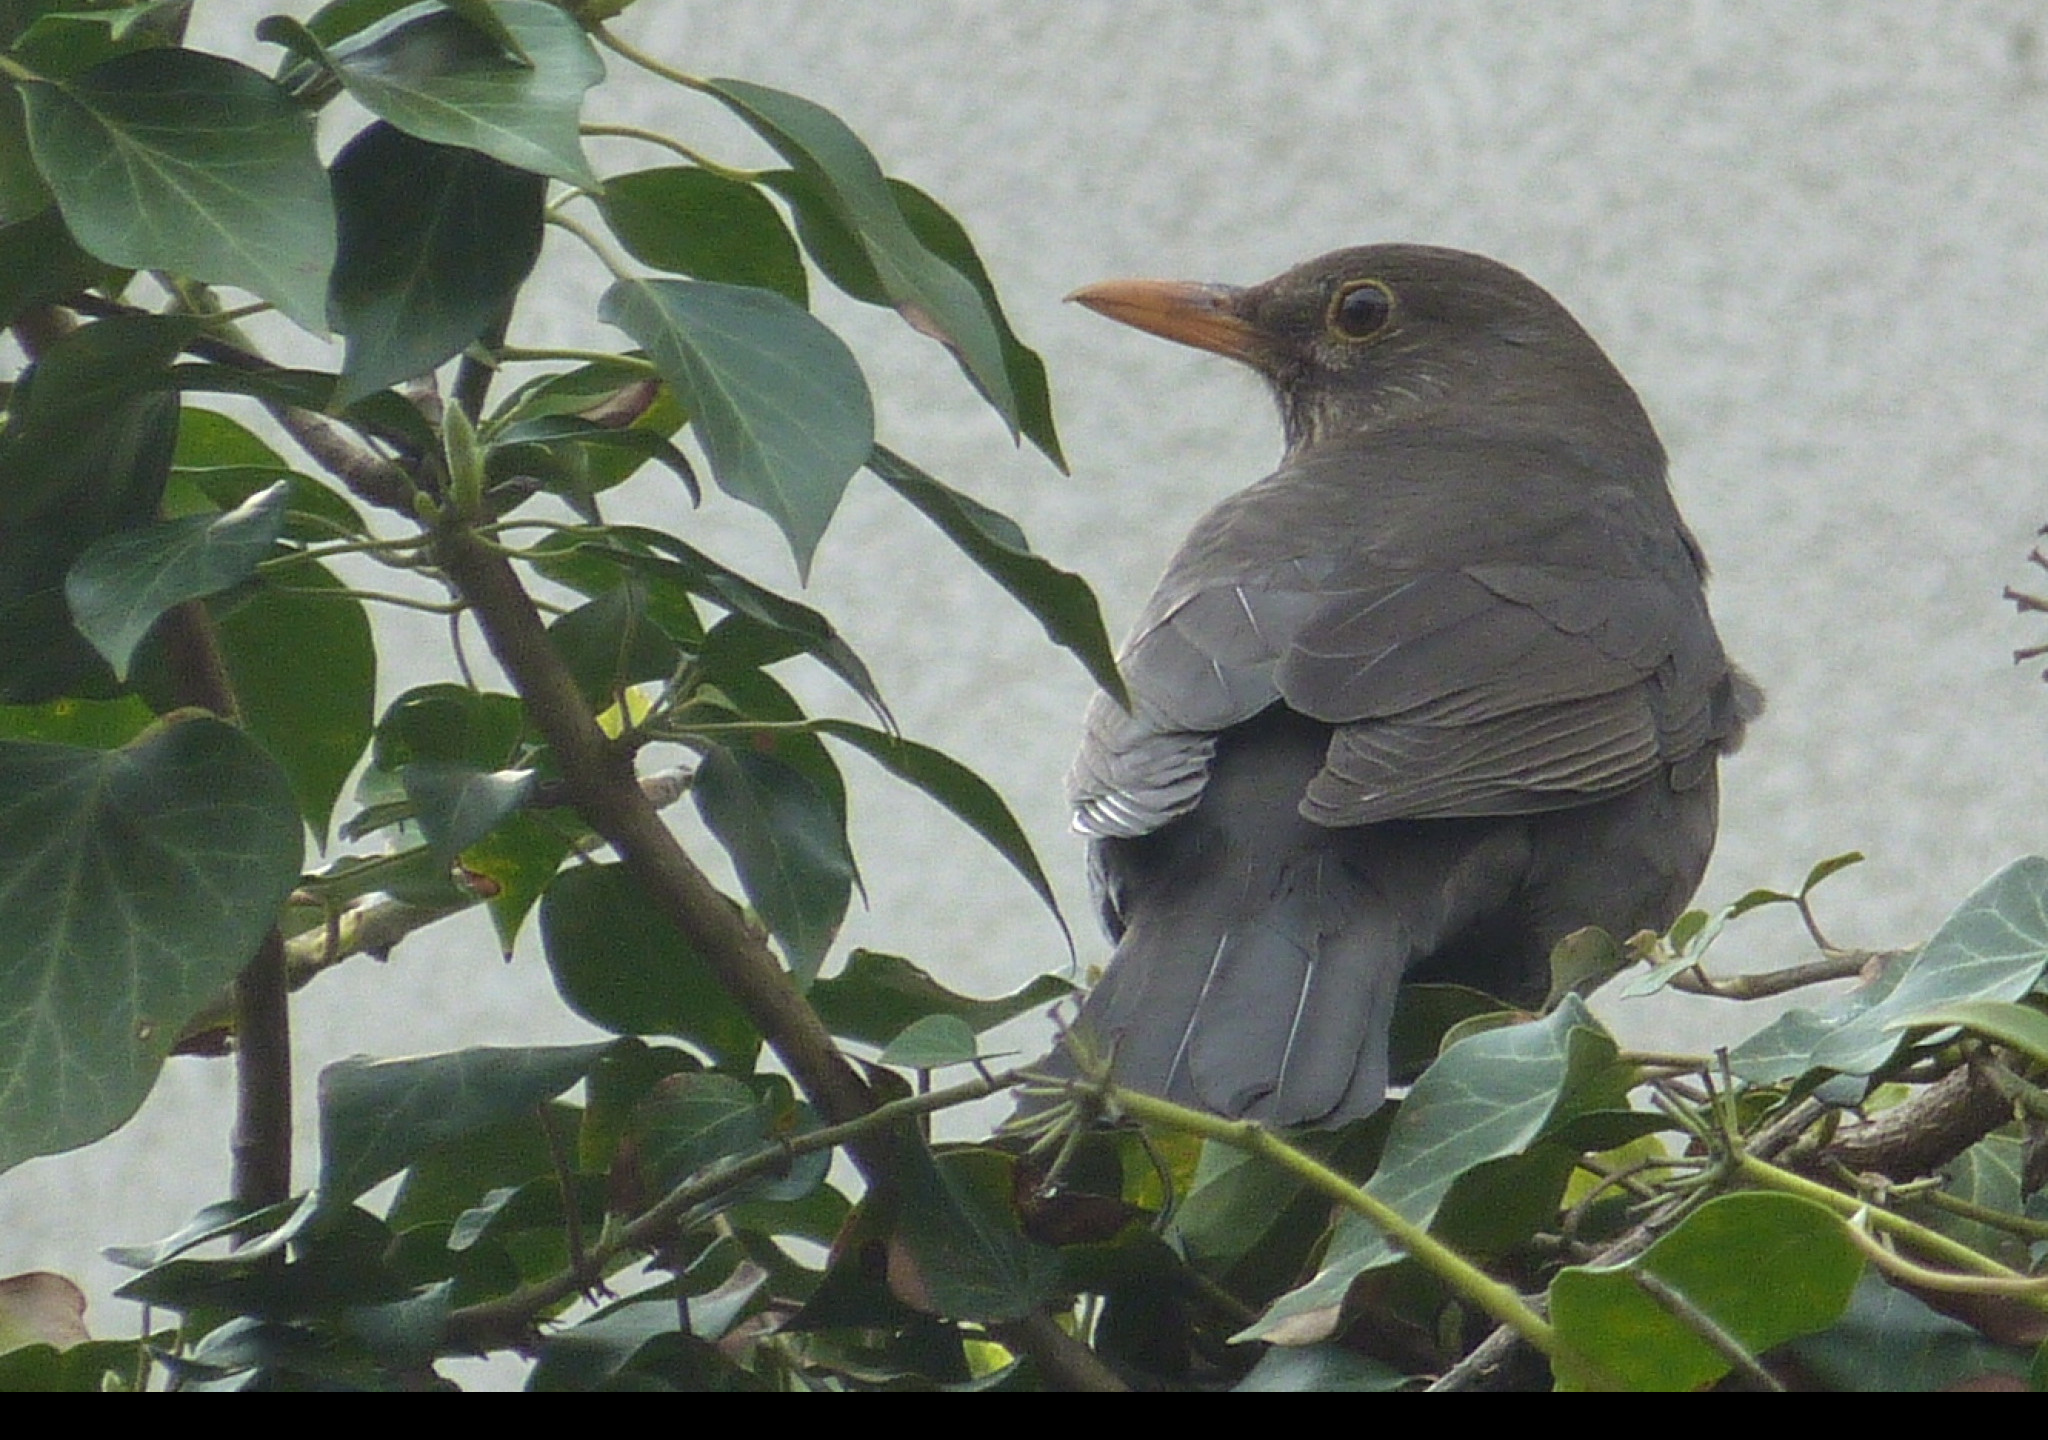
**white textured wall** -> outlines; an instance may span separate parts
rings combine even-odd
[[[1120,633],[1186,524],[1217,498],[1267,471],[1277,431],[1257,383],[1222,361],[1148,339],[1059,303],[1075,285],[1124,273],[1248,282],[1342,244],[1411,239],[1486,251],[1547,284],[1589,325],[1641,391],[1671,450],[1676,491],[1716,566],[1715,606],[1728,646],[1768,689],[1773,707],[1724,776],[1724,837],[1704,898],[1795,882],[1813,859],[1862,847],[1871,863],[1831,883],[1823,910],[1844,943],[1894,944],[1920,937],[1985,873],[2042,843],[2044,688],[2008,652],[2048,634],[1999,602],[2048,507],[2047,65],[2039,6],[2022,3],[1604,3],[1200,4],[1160,0],[1039,0],[1032,4],[641,0],[621,29],[683,67],[788,87],[834,107],[891,168],[950,205],[976,236],[1019,329],[1050,362],[1073,476],[1019,453],[939,351],[877,312],[825,306],[871,367],[887,442],[1021,519],[1041,552],[1090,576]],[[1061,885],[1087,960],[1101,959],[1058,793],[1087,680],[885,493],[862,480],[819,556],[814,591],[875,667],[906,731],[974,763],[1012,799]],[[0,1274],[44,1264],[105,1278],[95,1247],[165,1232],[224,1188],[225,1067],[178,1061],[135,1130],[116,1142],[0,1176]],[[893,792],[850,758],[872,913],[848,928],[857,942],[907,953],[965,988],[1008,988],[1065,953],[1027,892],[936,809]],[[359,962],[301,998],[300,1057],[306,1073],[335,1055],[572,1037],[529,947],[507,968],[477,927],[409,941],[388,969]],[[767,527],[722,498],[689,516],[659,486],[646,511],[785,584],[794,580]],[[719,156],[748,164],[768,157],[702,102],[636,82],[621,115],[698,135]],[[528,340],[603,339],[582,320],[601,278],[570,266],[521,325]],[[1635,1002],[1605,1007],[1629,1031],[1705,1043],[1745,1017],[1698,1004],[1672,1015]],[[1737,931],[1753,964],[1796,957],[1792,926],[1763,918]],[[245,29],[263,7],[212,0],[202,19]],[[615,168],[665,162],[653,152],[605,152]],[[432,672],[385,677],[388,694]]]

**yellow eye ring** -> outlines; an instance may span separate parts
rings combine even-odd
[[[1395,299],[1388,286],[1375,278],[1345,283],[1337,292],[1330,304],[1326,319],[1329,330],[1344,340],[1354,342],[1369,340],[1383,331],[1392,320]]]

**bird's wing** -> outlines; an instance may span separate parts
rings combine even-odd
[[[1641,563],[1620,550],[1588,559],[1584,538],[1567,535],[1542,549],[1565,556],[1399,570],[1357,553],[1326,562],[1299,560],[1179,595],[1165,589],[1126,650],[1121,664],[1135,701],[1130,713],[1098,696],[1070,785],[1079,829],[1098,837],[1143,835],[1194,807],[1204,787],[1216,735],[1278,701],[1335,727],[1328,762],[1303,801],[1304,814],[1322,824],[1345,827],[1392,819],[1512,814],[1571,807],[1623,791],[1667,764],[1699,752],[1725,722],[1715,702],[1726,668],[1694,574]]]
[[[1695,584],[1676,584],[1659,574],[1542,564],[1497,562],[1408,576],[1397,584],[1330,593],[1275,669],[1276,691],[1295,709],[1336,726],[1327,762],[1304,799],[1304,814],[1324,825],[1349,826],[1399,818],[1439,818],[1536,812],[1580,805],[1627,790],[1670,762],[1699,750],[1709,736],[1714,683],[1724,667]]]

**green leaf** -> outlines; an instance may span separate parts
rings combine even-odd
[[[136,696],[126,695],[106,701],[59,699],[32,706],[0,706],[0,739],[23,740],[108,750],[128,743],[156,720],[152,711]]]
[[[583,93],[604,77],[604,67],[574,18],[541,0],[500,0],[493,8],[503,30],[527,57],[527,64],[506,54],[501,41],[439,4],[418,4],[329,47],[325,58],[352,97],[375,115],[421,140],[478,150],[510,166],[596,189],[601,187],[582,152],[578,130]]]
[[[1622,1108],[1634,1072],[1618,1063],[1615,1044],[1574,994],[1543,1020],[1485,1031],[1456,1042],[1417,1080],[1394,1120],[1379,1168],[1364,1188],[1414,1223],[1429,1225],[1455,1181],[1480,1165],[1521,1153],[1583,1112]],[[1397,1262],[1401,1254],[1362,1218],[1347,1213],[1340,1219],[1321,1269],[1308,1283],[1279,1298],[1240,1338],[1305,1343],[1325,1339],[1335,1330],[1345,1293],[1362,1273]]]
[[[808,305],[808,286],[801,255],[777,209],[755,185],[695,167],[666,167],[607,177],[601,206],[614,233],[633,257],[654,268],[703,280],[768,289],[803,307]]]
[[[414,804],[417,823],[437,860],[451,865],[459,854],[487,836],[524,805],[533,788],[535,777],[533,770],[504,770],[487,772],[464,766],[433,762],[416,762],[405,767],[401,776],[407,794]]]
[[[208,604],[246,728],[282,765],[307,823],[318,837],[325,837],[333,810],[373,733],[377,651],[366,611],[322,565],[299,564],[278,579],[289,584],[253,586],[214,597]]]
[[[659,460],[682,480],[693,504],[701,503],[701,491],[693,466],[667,436],[685,417],[665,387],[655,403],[631,425],[613,426],[565,415],[523,421],[496,431],[486,464],[493,484],[528,477],[574,501],[624,482],[648,460]]]
[[[480,1048],[398,1060],[356,1057],[327,1066],[319,1076],[321,1162],[316,1194],[321,1214],[331,1216],[346,1209],[359,1195],[443,1144],[532,1111],[584,1078],[613,1042],[562,1047]]]
[[[411,688],[392,702],[376,727],[373,767],[395,775],[407,764],[428,761],[497,769],[513,760],[524,728],[524,708],[517,696],[478,691],[453,683],[441,682]]]
[[[2024,1374],[2027,1362],[2013,1350],[1990,1343],[1969,1326],[1936,1311],[1919,1298],[1891,1285],[1873,1271],[1863,1275],[1841,1320],[1822,1332],[1794,1340],[1786,1348],[1826,1389],[1892,1394],[1956,1391],[1981,1376]]]
[[[967,767],[938,750],[855,723],[827,718],[813,721],[814,727],[861,750],[903,781],[913,785],[965,823],[1016,869],[1047,906],[1072,952],[1072,938],[1049,882],[1022,828],[994,788]]]
[[[125,681],[134,651],[163,613],[183,602],[219,593],[250,577],[275,548],[284,525],[288,486],[279,481],[238,507],[217,516],[192,516],[104,536],[86,549],[67,574],[64,591],[76,626],[105,658],[117,677]]]
[[[521,925],[573,848],[558,825],[527,811],[509,817],[483,838],[463,848],[460,859],[475,885],[479,876],[489,882],[487,905],[504,954],[509,961]]]
[[[865,461],[873,444],[874,416],[865,378],[842,341],[817,320],[779,295],[757,288],[678,280],[619,280],[601,300],[599,317],[629,333],[645,350],[686,407],[719,485],[735,497],[766,512],[786,534],[801,574],[807,575],[811,559],[850,477]]]
[[[912,326],[949,347],[968,376],[1016,434],[1019,428],[1019,405],[1006,365],[1001,333],[991,308],[971,281],[923,242],[909,224],[873,153],[835,114],[807,99],[741,80],[715,78],[707,87],[762,136],[798,173],[820,188],[835,219],[858,242],[884,294]]]
[[[1051,1299],[1059,1285],[1058,1253],[1026,1238],[1018,1230],[1013,1203],[1015,1157],[989,1149],[962,1149],[935,1156],[915,1135],[902,1135],[894,1174],[901,1208],[899,1225],[891,1240],[890,1284],[898,1296],[920,1310],[958,1320],[998,1323],[1021,1318]]]
[[[868,460],[868,468],[929,519],[1043,626],[1049,639],[1074,655],[1100,687],[1121,703],[1128,700],[1095,594],[1082,577],[1054,566],[1032,552],[1021,530],[1006,516],[945,485],[894,452],[878,444]]]
[[[340,245],[329,293],[329,319],[347,337],[347,354],[333,404],[344,405],[392,384],[430,372],[476,340],[507,312],[540,253],[545,178],[507,165],[472,149],[434,144],[380,122],[365,129],[337,157],[332,170]]]
[[[621,691],[638,683],[669,680],[681,664],[682,654],[678,646],[648,617],[648,590],[636,576],[629,575],[618,587],[555,620],[548,628],[548,636],[576,680],[586,702],[599,711],[609,706]]]
[[[1995,1001],[1960,1001],[1893,1021],[1889,1028],[1898,1029],[1959,1026],[2020,1051],[2038,1062],[2048,1063],[2048,1015],[2026,1005]]]
[[[1559,1389],[1578,1390],[1619,1382],[1625,1389],[1682,1392],[1708,1385],[1733,1368],[1719,1350],[1697,1332],[1696,1323],[1668,1308],[1636,1279],[1647,1272],[1752,1355],[1830,1326],[1842,1315],[1864,1267],[1863,1256],[1845,1233],[1841,1219],[1817,1204],[1794,1196],[1755,1192],[1724,1195],[1708,1202],[1634,1261],[1614,1268],[1570,1267],[1559,1274],[1549,1290],[1551,1319],[1560,1340],[1595,1368],[1587,1374],[1559,1364]]]
[[[709,967],[620,864],[575,866],[554,878],[540,902],[540,924],[548,962],[557,987],[570,1008],[594,1024],[622,1035],[668,1034],[699,1046],[717,1063],[732,1069],[749,1067],[761,1041],[749,1019],[724,990]]]
[[[30,306],[64,299],[108,279],[110,269],[83,251],[72,239],[58,211],[52,207],[14,223],[0,225],[0,326],[10,325]]]
[[[0,741],[0,967],[0,1171],[28,1157],[81,1146],[117,1128],[141,1105],[181,1028],[247,965],[299,876],[303,836],[286,778],[250,740],[219,721],[197,719],[154,729],[118,751]]]
[[[1813,1048],[1812,1065],[1850,1074],[1869,1074],[1887,1062],[1902,1042],[1897,1028],[1914,1017],[1965,1002],[2018,1000],[2037,984],[2048,965],[2048,859],[2028,857],[2012,863],[1981,886],[1949,918],[1913,958],[1888,994],[1834,1029]]]
[[[1234,1393],[1326,1393],[1393,1392],[1408,1387],[1411,1378],[1401,1370],[1336,1343],[1303,1347],[1273,1346],[1233,1389]]]
[[[252,290],[310,331],[323,329],[327,278],[336,253],[334,215],[327,179],[314,148],[314,123],[282,90],[250,68],[217,56],[181,49],[151,49],[105,62],[68,83],[23,85],[31,148],[72,233],[86,250],[110,264],[136,269],[156,268]]]
[[[980,1055],[974,1030],[964,1021],[952,1015],[934,1014],[915,1020],[889,1042],[878,1058],[878,1063],[904,1068],[926,1070],[975,1061]]]
[[[1042,975],[1008,996],[990,1000],[975,999],[946,989],[925,971],[898,956],[856,949],[841,973],[815,982],[806,996],[834,1035],[880,1047],[926,1016],[947,1015],[962,1020],[977,1034],[1075,992],[1073,985],[1053,975]]]
[[[11,228],[41,213],[53,204],[53,199],[29,153],[25,118],[18,90],[11,86],[0,90],[0,224]],[[0,294],[6,294],[26,277],[0,270],[7,278],[0,281]],[[0,309],[0,321],[11,322],[14,312]],[[8,257],[19,261],[28,258],[17,253]]]
[[[800,985],[807,985],[819,969],[850,903],[854,870],[844,822],[810,779],[788,764],[757,752],[717,747],[710,750],[698,768],[692,793],[706,824],[731,855],[742,886],[770,932],[781,944]]]

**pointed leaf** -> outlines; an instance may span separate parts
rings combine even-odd
[[[510,166],[596,189],[600,186],[581,150],[578,128],[583,92],[603,78],[604,67],[573,17],[541,0],[502,0],[492,7],[504,30],[525,54],[527,64],[506,54],[500,40],[437,3],[415,5],[328,48],[325,58],[354,99],[380,118],[422,140],[478,150]]]
[[[2036,986],[2048,964],[2048,859],[2029,857],[2014,862],[1974,891],[1912,959],[1889,993],[1832,1031],[1814,1047],[1813,1065],[1860,1076],[1881,1067],[1901,1045],[1898,1023],[1963,1001],[2015,1001]]]
[[[622,1035],[669,1034],[699,1046],[720,1066],[749,1066],[761,1042],[745,1014],[727,994],[705,963],[620,864],[575,866],[553,879],[540,904],[540,924],[550,970],[566,1003],[590,1022]]]
[[[974,1030],[964,1021],[951,1015],[935,1014],[914,1021],[888,1043],[878,1058],[881,1064],[913,1069],[931,1069],[971,1062],[980,1057]]]
[[[401,774],[407,795],[413,802],[418,824],[437,860],[450,865],[462,851],[484,838],[523,806],[533,787],[536,774],[531,770],[503,770],[491,772],[434,762],[407,765]]]
[[[667,167],[607,177],[601,206],[614,233],[635,258],[654,268],[697,279],[769,289],[804,307],[808,304],[808,286],[800,252],[775,206],[752,184],[695,167]]]
[[[323,840],[338,800],[372,736],[376,683],[377,649],[362,602],[342,592],[341,583],[323,566],[302,563],[280,578],[290,585],[259,585],[216,596],[207,602],[246,728],[283,767],[308,825]]]
[[[11,325],[29,306],[60,300],[108,280],[110,269],[81,249],[71,237],[55,207],[48,207],[33,216],[0,226],[0,326]]]
[[[1050,911],[1072,951],[1072,938],[1048,880],[1024,831],[994,788],[969,768],[936,749],[848,721],[821,719],[812,722],[817,729],[859,748],[899,778],[918,788],[970,827],[1019,872]]]
[[[598,710],[610,706],[620,691],[643,682],[667,680],[677,669],[683,657],[679,648],[648,616],[648,592],[637,576],[630,576],[618,587],[555,620],[548,628],[549,638],[575,678],[586,701]]]
[[[437,1146],[532,1111],[584,1078],[613,1042],[564,1047],[482,1048],[397,1060],[356,1057],[327,1066],[319,1076],[321,1162],[317,1193],[321,1213],[330,1216],[347,1208],[355,1198]]]
[[[365,129],[341,152],[332,169],[340,242],[330,290],[330,319],[347,339],[346,360],[333,404],[344,405],[394,383],[427,373],[462,351],[507,312],[540,252],[546,179],[473,150],[434,144],[380,122]]]
[[[192,516],[105,536],[90,546],[68,572],[64,588],[75,626],[94,644],[119,679],[126,679],[132,654],[159,617],[177,604],[221,592],[253,575],[258,563],[270,556],[283,529],[289,486],[279,481],[230,511],[214,516]]]
[[[1020,1318],[1052,1298],[1059,1285],[1058,1253],[1028,1239],[1019,1232],[1012,1200],[1014,1157],[988,1149],[956,1150],[936,1157],[913,1136],[903,1136],[895,1175],[901,1212],[900,1226],[890,1241],[890,1288],[903,1300],[925,1311],[958,1320],[994,1323]]]
[[[731,855],[747,896],[783,949],[801,984],[808,984],[821,965],[850,903],[854,870],[844,823],[812,781],[788,764],[753,751],[713,748],[698,768],[692,794],[707,825]]]
[[[2027,1005],[1995,1001],[1960,1001],[1896,1020],[1891,1023],[1892,1029],[1961,1026],[2023,1053],[2038,1062],[2048,1064],[2048,1015]]]
[[[156,728],[121,750],[101,751],[15,742],[0,743],[0,956],[0,1170],[25,1158],[86,1144],[122,1124],[142,1102],[181,1027],[248,964],[299,875],[303,834],[285,776],[248,738],[218,721],[198,719]]]
[[[524,920],[573,849],[559,826],[531,813],[520,813],[497,825],[488,835],[464,848],[459,859],[475,884],[478,876],[490,883],[487,904],[504,956],[509,960]]]
[[[844,343],[820,322],[779,295],[758,288],[679,280],[620,280],[605,293],[599,317],[623,329],[643,347],[687,408],[718,482],[729,494],[766,512],[782,528],[803,574],[852,474],[864,463],[873,444],[874,416],[865,378]]]
[[[877,445],[867,467],[937,525],[945,535],[1041,623],[1049,639],[1074,655],[1100,687],[1121,702],[1127,698],[1096,596],[1082,577],[1058,568],[1032,552],[1021,530],[1006,516],[945,485],[894,452]]]
[[[272,82],[247,67],[220,57],[182,49],[149,49],[106,62],[62,85],[24,84],[30,146],[72,233],[86,250],[108,263],[134,269],[157,268],[254,291],[310,331],[323,329],[326,282],[335,254],[334,216],[327,178],[315,151],[312,119]]]
[[[881,1047],[919,1019],[936,1014],[957,1017],[976,1034],[1074,993],[1073,985],[1053,975],[1042,975],[1008,996],[986,1001],[947,990],[925,971],[898,956],[855,949],[841,973],[815,982],[807,996],[834,1035]]]
[[[1617,1063],[1617,1047],[1575,994],[1548,1017],[1526,1024],[1488,1030],[1457,1042],[1417,1081],[1394,1119],[1380,1166],[1365,1188],[1415,1223],[1429,1224],[1457,1178],[1482,1164],[1519,1154],[1584,1111],[1622,1108],[1634,1071]],[[1321,1269],[1311,1281],[1281,1297],[1241,1338],[1283,1338],[1289,1344],[1325,1339],[1335,1328],[1346,1291],[1361,1273],[1396,1262],[1401,1254],[1363,1219],[1348,1213],[1339,1221]]]
[[[1016,433],[1019,427],[1019,405],[1005,362],[1002,338],[989,305],[968,278],[929,248],[910,227],[872,152],[835,114],[811,101],[775,89],[735,79],[715,79],[707,86],[782,155],[799,173],[821,188],[836,219],[857,239],[885,294],[913,327],[947,345],[975,385]]]
[[[1559,1388],[1572,1391],[1615,1382],[1630,1390],[1681,1392],[1699,1389],[1728,1373],[1731,1363],[1683,1312],[1677,1313],[1637,1280],[1644,1272],[1752,1355],[1830,1326],[1841,1316],[1864,1268],[1863,1256],[1846,1234],[1840,1218],[1812,1201],[1781,1194],[1743,1193],[1713,1198],[1632,1262],[1612,1268],[1570,1267],[1559,1274],[1550,1288],[1551,1318],[1560,1340],[1595,1367],[1595,1373],[1577,1373],[1567,1363],[1559,1365]]]

